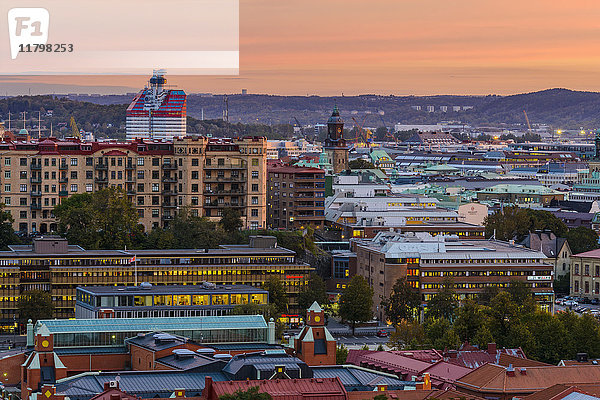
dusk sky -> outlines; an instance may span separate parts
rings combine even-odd
[[[244,87],[251,93],[295,95],[329,95],[370,93],[403,95],[444,94],[506,94],[560,87],[581,90],[600,91],[600,3],[596,0],[574,0],[563,2],[552,0],[506,0],[502,1],[462,0],[410,0],[240,0],[240,76],[211,76],[171,77],[170,82],[190,92],[237,93]],[[122,93],[139,89],[148,77],[51,77],[25,78],[35,83],[17,83],[20,78],[13,77],[0,88],[10,94],[29,92],[69,92]]]

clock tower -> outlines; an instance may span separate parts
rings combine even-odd
[[[296,352],[296,356],[301,359],[309,365],[335,365],[336,361],[336,341],[325,326],[325,317],[324,312],[317,302],[314,302],[307,311],[306,325],[298,335],[294,339],[294,348]]]
[[[343,130],[344,122],[340,115],[338,107],[335,105],[331,116],[328,120],[327,124],[328,132],[325,142],[325,152],[327,153],[329,160],[332,165],[334,174],[338,174],[343,171],[348,169],[348,148],[345,140],[343,136]]]

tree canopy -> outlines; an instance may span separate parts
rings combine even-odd
[[[598,234],[593,230],[586,227],[583,226],[575,228],[569,230],[566,235],[566,238],[573,254],[576,254],[596,249],[600,247],[598,240]]]
[[[53,315],[54,307],[50,293],[39,290],[30,290],[23,293],[19,298],[17,306],[21,323],[26,323],[30,318],[34,324],[37,320],[44,319],[51,319]]]
[[[421,297],[417,289],[412,286],[405,276],[396,281],[392,289],[391,295],[387,298],[382,300],[381,305],[387,318],[395,325],[398,325],[402,320],[410,321],[414,320],[418,315],[419,308],[421,304]]]
[[[132,203],[128,198],[124,190],[116,187],[110,187],[93,193],[76,194],[64,200],[54,208],[54,213],[58,222],[58,231],[68,239],[70,243],[78,244],[87,249],[121,249],[133,246],[135,237],[143,230],[138,223],[138,214]]]
[[[298,303],[301,310],[307,310],[315,301],[322,307],[326,307],[329,303],[329,297],[327,293],[326,283],[324,281],[320,276],[315,273],[311,273],[309,279],[308,284],[302,287],[298,296]]]
[[[4,203],[0,203],[0,250],[8,250],[8,245],[20,243],[20,239],[15,233],[12,224],[14,220],[10,212],[6,211]]]
[[[528,233],[537,230],[550,230],[558,237],[565,237],[568,230],[567,226],[558,218],[548,211],[525,208],[521,208],[514,206],[508,206],[486,217],[484,223],[486,230],[486,236],[490,237],[495,234],[495,239],[507,241],[514,239],[518,241],[523,240]]]
[[[278,278],[274,276],[270,276],[264,283],[263,288],[269,292],[269,303],[273,305],[277,313],[282,313],[286,311],[288,306],[288,300],[287,293],[282,281]]]
[[[349,161],[348,166],[349,169],[374,169],[375,167],[373,163],[363,159],[356,159]]]
[[[373,304],[373,297],[374,291],[363,277],[359,275],[355,275],[350,281],[340,297],[339,304],[339,314],[343,319],[351,324],[353,335],[355,330],[356,324],[363,322],[369,321],[373,316],[372,308]]]
[[[454,288],[454,284],[452,280],[446,277],[443,282],[441,287],[436,294],[435,293],[427,303],[426,317],[435,319],[442,318],[452,321],[454,318],[455,312],[458,307],[458,299]]]

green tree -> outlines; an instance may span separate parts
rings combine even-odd
[[[381,126],[377,128],[375,132],[375,136],[376,140],[381,141],[386,140],[386,136],[388,135],[388,131],[387,127],[383,126]]]
[[[424,326],[425,335],[433,348],[440,349],[448,348],[453,349],[457,349],[460,344],[460,338],[453,328],[452,324],[448,319],[441,317],[442,318],[431,319],[427,320]]]
[[[299,307],[303,310],[307,309],[316,301],[320,306],[325,307],[329,304],[329,299],[325,282],[320,276],[315,273],[311,273],[309,277],[308,284],[303,286],[300,290],[298,297],[298,301]]]
[[[25,292],[19,297],[17,305],[19,313],[19,318],[22,323],[26,323],[30,318],[34,323],[38,320],[43,319],[51,319],[54,311],[54,307],[50,293],[39,290],[30,290]]]
[[[459,335],[461,342],[470,341],[468,342],[473,342],[475,337],[481,328],[484,321],[484,316],[482,307],[473,300],[469,299],[464,302],[458,310],[456,318],[453,325],[455,332]]]
[[[249,388],[247,391],[243,391],[240,389],[236,391],[232,394],[226,394],[219,396],[219,400],[272,400],[272,396],[270,394],[261,392],[258,386]]]
[[[133,239],[141,230],[138,220],[138,213],[122,188],[110,187],[91,194],[90,193],[76,194],[65,200],[55,207],[54,213],[58,221],[58,229],[71,243],[80,245],[87,249],[122,249],[126,247],[132,247]]]
[[[226,208],[223,210],[223,214],[220,221],[220,224],[223,228],[228,234],[235,234],[243,227],[243,223],[240,212],[236,209],[230,208]]]
[[[492,299],[496,296],[497,296],[501,289],[497,286],[486,286],[481,293],[478,294],[477,298],[477,302],[482,305],[489,306],[491,302]]]
[[[454,289],[454,284],[452,280],[448,278],[445,278],[437,293],[433,295],[431,299],[427,303],[427,310],[426,314],[427,318],[442,318],[453,321],[455,312],[458,307],[458,302],[456,293]]]
[[[4,203],[0,203],[0,250],[8,250],[8,245],[20,243],[20,240],[13,230],[12,224],[14,220],[10,212],[6,211]]]
[[[486,320],[487,328],[493,333],[497,343],[502,346],[505,346],[509,338],[510,329],[511,325],[518,321],[519,311],[519,307],[513,300],[511,295],[508,292],[502,291],[491,300],[489,308],[486,309],[488,317]]]
[[[349,161],[348,165],[349,169],[374,169],[375,167],[373,163],[365,160],[363,159],[355,159],[350,161]]]
[[[342,344],[341,345],[336,347],[336,364],[338,365],[342,365],[346,363],[346,361],[348,354],[348,350],[346,346]]]
[[[379,394],[375,396],[374,396],[373,400],[386,400],[389,398],[384,394]]]
[[[599,248],[600,246],[598,243],[598,234],[593,230],[589,228],[581,226],[581,227],[571,229],[567,232],[566,237],[570,247],[573,254],[577,254]]]
[[[183,207],[171,222],[166,230],[172,235],[175,240],[173,244],[173,248],[185,248],[189,249],[196,248],[217,248],[220,244],[225,243],[224,236],[221,230],[219,230],[216,223],[207,218],[193,215],[190,209]]]
[[[495,234],[496,239],[508,241],[514,239],[518,241],[523,240],[528,233],[537,230],[549,230],[559,237],[564,237],[567,233],[567,227],[561,220],[548,211],[525,208],[521,208],[514,206],[509,207],[504,207],[493,214],[486,217],[484,223],[486,230],[486,236],[490,237]]]
[[[390,337],[389,344],[393,349],[400,350],[410,348],[414,349],[423,344],[425,340],[425,333],[423,325],[414,321],[402,320],[395,326],[395,330]]]
[[[370,320],[373,315],[372,308],[374,291],[363,277],[359,275],[355,275],[350,281],[340,297],[339,304],[339,314],[341,318],[351,324],[352,334],[354,335],[356,324]]]
[[[520,311],[526,313],[534,311],[536,306],[531,289],[527,285],[525,282],[516,280],[510,280],[509,285],[506,290],[510,294],[513,301],[517,304]]]
[[[421,298],[417,289],[413,287],[406,277],[402,277],[397,280],[392,288],[389,298],[382,300],[381,305],[389,321],[390,321],[395,325],[399,324],[402,320],[410,321],[414,320],[418,313],[421,302]]]
[[[282,281],[278,277],[272,276],[264,282],[263,288],[269,292],[269,302],[274,306],[277,313],[282,313],[287,310],[288,302],[288,298],[287,293]]]

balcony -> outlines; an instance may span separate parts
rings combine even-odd
[[[135,183],[135,179],[132,177],[126,177],[125,180],[126,183]]]
[[[40,191],[31,191],[30,194],[32,197],[40,197],[42,196],[42,192]]]
[[[163,196],[174,196],[178,193],[173,189],[166,189],[168,190],[164,190],[161,192]]]
[[[126,193],[127,193],[128,196],[132,196],[137,194],[135,193],[137,193],[135,189],[127,189]]]
[[[239,165],[208,165],[204,166],[204,169],[209,170],[245,170],[248,168],[247,167]]]
[[[41,204],[37,203],[34,203],[30,204],[31,211],[32,210],[41,210],[42,207]]]
[[[246,182],[246,178],[237,176],[227,177],[222,177],[216,176],[218,177],[205,177],[204,180],[206,182],[213,182],[234,183],[239,183]]]
[[[174,203],[162,203],[162,207],[165,208],[175,208],[178,206]]]
[[[173,220],[174,218],[174,216],[172,215],[162,215],[162,219],[165,220]]]
[[[163,163],[162,166],[163,169],[166,170],[177,170],[177,164],[173,163]]]
[[[40,184],[42,181],[41,177],[31,177],[30,180],[31,183],[34,184]]]
[[[108,164],[102,163],[98,163],[96,164],[95,165],[95,169],[100,170],[108,170]]]
[[[177,178],[175,177],[163,177],[162,180],[162,182],[167,183],[175,183],[177,182]]]
[[[41,170],[42,168],[42,167],[41,163],[37,163],[35,164],[31,164],[30,166],[31,170]]]
[[[58,183],[68,183],[68,178],[66,177],[60,177],[58,181],[60,182]]]
[[[68,195],[68,191],[66,190],[62,190],[60,191],[59,192],[59,197],[67,197]]]
[[[126,170],[134,170],[136,169],[135,165],[131,164],[127,164],[125,167]]]
[[[68,168],[68,164],[64,163],[60,163],[59,166],[59,170],[67,170]]]
[[[203,191],[204,195],[219,195],[223,194],[228,195],[242,195],[246,193],[244,189],[226,190],[222,189],[224,190],[207,190]]]
[[[95,180],[96,183],[108,183],[108,178],[106,177],[96,177]]]

